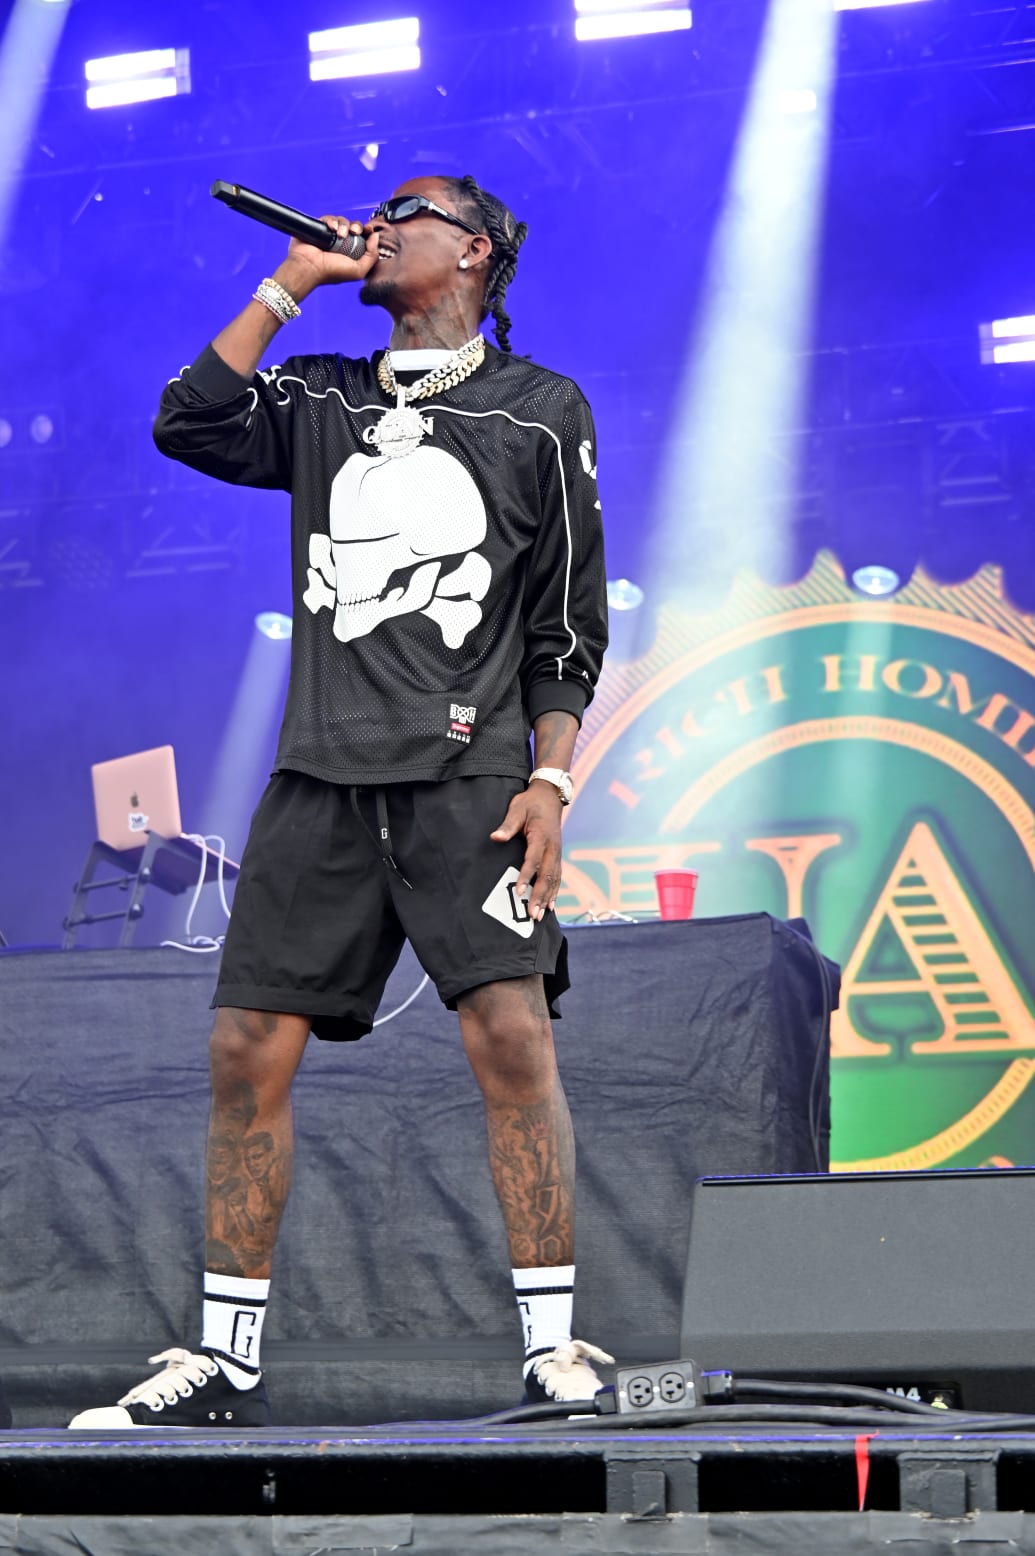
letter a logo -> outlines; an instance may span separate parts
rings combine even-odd
[[[893,1053],[893,1043],[881,1039],[898,1035],[912,1054],[1024,1053],[1035,1050],[1035,1021],[932,828],[923,821],[914,825],[843,973],[841,1008],[832,1020],[832,1057],[877,1057]]]

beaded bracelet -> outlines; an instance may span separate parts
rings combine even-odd
[[[263,279],[253,294],[253,298],[268,309],[282,324],[286,324],[299,317],[302,311],[288,291],[272,278]]]

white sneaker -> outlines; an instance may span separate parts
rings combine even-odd
[[[262,1427],[269,1424],[270,1410],[266,1388],[260,1376],[253,1387],[241,1391],[234,1387],[210,1354],[173,1348],[149,1358],[151,1364],[166,1363],[163,1370],[134,1387],[113,1406],[89,1409],[76,1415],[69,1424],[69,1429],[113,1430],[146,1427],[191,1427],[195,1428]]]
[[[584,1402],[592,1399],[604,1385],[591,1365],[591,1361],[606,1365],[613,1364],[614,1358],[595,1346],[579,1340],[571,1340],[537,1356],[525,1379],[525,1401],[531,1404],[554,1402]]]

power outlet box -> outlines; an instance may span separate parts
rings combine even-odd
[[[681,1415],[701,1405],[700,1374],[695,1362],[688,1359],[619,1368],[616,1373],[617,1414],[645,1416]]]

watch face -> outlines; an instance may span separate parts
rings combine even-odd
[[[566,773],[559,780],[558,787],[562,801],[566,805],[571,803],[574,795],[574,786],[573,781],[570,775]]]

